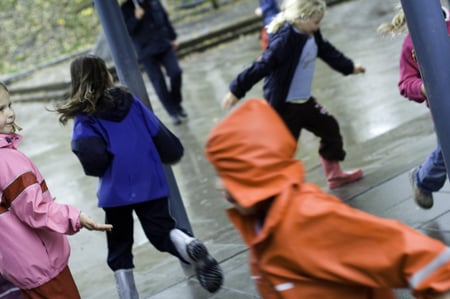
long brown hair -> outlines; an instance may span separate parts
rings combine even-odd
[[[87,55],[76,58],[70,65],[71,83],[71,88],[69,97],[64,103],[56,106],[55,111],[60,113],[59,120],[64,126],[68,120],[73,118],[80,113],[85,113],[92,116],[97,110],[98,106],[102,104],[105,101],[112,101],[111,97],[107,91],[107,89],[113,86],[113,81],[104,60],[97,56],[93,55]]]

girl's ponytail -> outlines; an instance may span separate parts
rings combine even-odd
[[[397,14],[395,15],[390,23],[386,23],[382,24],[377,28],[377,32],[382,35],[385,35],[389,33],[393,36],[397,34],[403,33],[407,32],[406,19],[402,8],[399,5],[398,10],[399,10]]]

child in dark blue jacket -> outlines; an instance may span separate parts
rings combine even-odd
[[[223,108],[229,108],[241,98],[258,82],[264,78],[264,96],[279,114],[295,138],[299,138],[302,129],[306,129],[320,138],[319,156],[327,179],[329,189],[337,188],[360,179],[363,174],[362,170],[345,171],[341,170],[339,162],[344,160],[346,154],[343,148],[343,143],[338,121],[323,108],[312,95],[312,83],[315,67],[316,58],[319,57],[331,67],[345,75],[352,74],[364,73],[365,69],[345,56],[321,35],[320,24],[325,12],[326,4],[324,0],[286,0],[283,5],[282,11],[272,20],[267,29],[271,37],[268,47],[263,53],[260,58],[238,75],[230,84],[230,91],[222,101]]]
[[[177,36],[176,32],[170,21],[166,11],[159,0],[128,0],[123,3],[121,7],[124,20],[138,56],[139,61],[143,66],[153,86],[155,91],[163,106],[171,118],[173,124],[177,125],[181,124],[181,118],[187,117],[187,113],[182,106],[182,70],[178,62],[176,52],[177,44],[176,40]],[[162,68],[164,68],[166,74],[170,80],[170,86],[167,85]]]
[[[163,169],[163,163],[173,164],[179,161],[183,154],[183,147],[178,138],[170,132],[144,104],[125,89],[113,86],[113,80],[103,60],[95,56],[90,55],[76,58],[71,65],[71,93],[69,98],[64,104],[56,106],[56,111],[60,114],[59,121],[65,125],[69,119],[74,119],[72,142],[72,149],[79,159],[86,174],[100,178],[97,194],[99,206],[105,211],[107,223],[113,224],[114,231],[107,234],[108,250],[108,265],[114,271],[120,299],[137,298],[132,269],[134,268],[132,252],[133,238],[133,211],[135,212],[150,243],[160,251],[168,252],[177,257],[183,262],[194,266],[201,285],[210,292],[216,292],[222,284],[222,272],[216,260],[210,255],[202,242],[177,228],[175,221],[170,214],[168,205],[169,189]]]

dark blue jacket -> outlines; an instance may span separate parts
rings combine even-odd
[[[146,55],[154,55],[162,53],[168,50],[172,45],[172,41],[176,40],[177,35],[169,19],[166,11],[162,5],[158,0],[144,0],[142,6],[146,12],[140,21],[135,18],[135,8],[132,0],[128,0],[122,4],[121,9],[129,34],[133,42],[139,59],[143,59]]]
[[[309,36],[296,32],[290,24],[285,23],[277,32],[273,34],[268,47],[258,59],[250,66],[239,74],[230,84],[230,90],[236,97],[241,98],[258,82],[265,77],[264,86],[264,96],[277,111],[281,112],[285,102],[286,97],[303,49],[308,37]],[[331,67],[345,75],[353,73],[354,67],[353,61],[346,57],[329,42],[323,38],[320,31],[315,32],[314,37],[318,47],[318,56]]]
[[[171,133],[158,119],[153,113],[136,98],[122,89],[115,88],[108,91],[115,99],[112,103],[98,107],[98,112],[91,116],[84,114],[79,115],[75,118],[72,139],[72,149],[79,159],[86,174],[99,177],[99,185],[97,193],[99,207],[114,207],[128,205],[169,196],[169,190],[162,163],[174,163],[181,159],[183,152],[183,147],[178,138]]]

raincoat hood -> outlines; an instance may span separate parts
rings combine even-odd
[[[280,194],[290,186],[299,185],[303,182],[304,172],[301,162],[293,158],[297,148],[297,143],[274,109],[265,100],[257,99],[249,99],[239,106],[212,129],[207,140],[205,155],[214,167],[226,188],[240,205],[247,208],[267,199]]]

